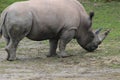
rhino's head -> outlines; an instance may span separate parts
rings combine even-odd
[[[100,34],[98,33],[102,30],[100,29],[95,32],[93,32],[94,35],[92,40],[88,42],[85,46],[82,46],[83,48],[90,52],[96,50],[98,47],[106,37],[110,31],[110,30],[105,31],[104,33]]]
[[[80,30],[79,28],[77,41],[79,44],[80,45],[86,50],[90,52],[96,50],[98,47],[106,37],[110,31],[110,30],[105,31],[104,33],[100,33],[101,29],[95,30],[97,31],[92,31],[91,27],[92,23],[92,18],[94,15],[93,11],[91,14],[90,12],[90,16],[88,17],[90,17],[88,22],[86,23],[88,24],[84,24],[84,25]],[[83,31],[80,31],[81,30]]]

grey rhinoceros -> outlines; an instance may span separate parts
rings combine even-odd
[[[68,42],[72,40],[73,38],[77,40],[78,44],[88,51],[92,51],[96,50],[98,46],[105,38],[109,32],[110,31],[107,31],[101,35],[99,35],[100,30],[93,32],[92,27],[92,19],[94,15],[94,12],[92,12],[88,15],[83,6],[76,0],[28,0],[30,1],[26,1],[18,2],[14,3],[5,9],[2,13],[0,19],[0,33],[1,37],[3,35],[6,40],[7,44],[6,48],[4,49],[7,51],[8,55],[7,60],[9,60],[11,61],[16,59],[16,50],[19,42],[25,37],[26,37],[32,40],[38,41],[45,40],[49,40],[50,46],[50,51],[48,57],[54,56],[58,55],[56,54],[56,50],[59,40],[59,48],[60,52],[59,55],[60,57],[64,57],[68,56],[65,52],[65,48]]]

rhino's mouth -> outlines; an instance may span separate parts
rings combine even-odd
[[[90,51],[88,52],[92,52],[98,48],[98,44],[95,45],[94,43],[89,43],[91,44],[86,45],[85,50]]]
[[[98,48],[97,46],[92,46],[94,47],[87,48],[85,49],[89,52],[92,52]]]

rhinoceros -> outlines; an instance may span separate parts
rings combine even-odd
[[[0,33],[1,37],[3,35],[5,39],[7,44],[5,49],[8,54],[7,60],[12,61],[16,59],[16,50],[19,42],[25,37],[35,41],[49,40],[50,46],[49,54],[46,56],[51,57],[58,55],[60,56],[58,57],[65,57],[69,56],[65,51],[66,46],[73,38],[77,40],[78,44],[83,48],[88,51],[93,51],[97,49],[100,44],[105,38],[108,35],[109,31],[110,30],[105,31],[102,35],[99,35],[99,33],[101,29],[96,30],[98,31],[93,31],[91,25],[92,27],[92,19],[94,15],[94,12],[90,12],[89,16],[80,2],[76,0],[30,0],[28,1],[16,2],[6,8],[2,13],[0,19]],[[58,54],[57,55],[56,51],[59,40],[59,47],[60,53]]]

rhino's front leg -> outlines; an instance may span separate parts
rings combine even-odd
[[[64,57],[68,57],[68,54],[66,54],[65,50],[67,43],[63,40],[61,39],[59,43],[59,46],[60,54],[58,54],[58,56],[64,58]]]
[[[50,40],[49,41],[50,46],[49,55],[48,53],[47,57],[53,57],[57,55],[56,52],[58,41],[58,39],[52,39]]]
[[[61,58],[72,56],[67,54],[66,54],[65,50],[67,43],[68,43],[72,40],[75,35],[75,30],[73,28],[72,30],[68,30],[63,33],[60,39],[59,46],[60,54],[58,54],[59,57],[63,57]]]

